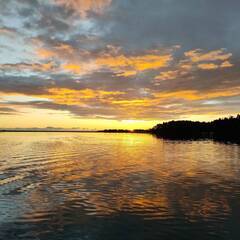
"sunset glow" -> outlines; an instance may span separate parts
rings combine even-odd
[[[206,4],[174,1],[142,1],[88,0],[14,1],[1,2],[0,20],[0,128],[13,128],[54,127],[88,129],[118,128],[131,129],[140,128],[147,129],[160,122],[181,119],[209,121],[216,118],[239,113],[240,95],[240,83],[238,33],[238,14],[236,8],[227,3],[214,1]],[[227,15],[227,21],[223,20],[222,15]],[[219,5],[215,12],[215,3]]]

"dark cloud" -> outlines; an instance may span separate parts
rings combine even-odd
[[[16,110],[12,108],[6,107],[1,107],[0,105],[0,115],[15,115],[20,113]]]
[[[0,76],[0,91],[3,93],[20,93],[28,95],[33,95],[46,94],[47,90],[47,88],[53,85],[53,82],[50,80],[43,80],[42,78],[32,77],[28,77],[8,76]]]
[[[209,0],[196,1],[184,0],[180,1],[176,0],[151,0],[147,1],[141,0],[122,0],[120,1],[114,1],[110,13],[102,18],[99,22],[104,25],[111,25],[111,30],[106,37],[106,41],[111,42],[116,42],[120,45],[129,48],[139,49],[152,47],[162,45],[173,45],[178,44],[182,45],[184,49],[191,49],[198,48],[213,49],[225,47],[231,49],[239,50],[239,46],[236,44],[240,39],[239,28],[240,30],[240,18],[238,11],[240,4],[239,0],[234,0],[230,2],[223,0]]]
[[[15,112],[17,111],[11,108],[4,107],[0,107],[0,112]]]

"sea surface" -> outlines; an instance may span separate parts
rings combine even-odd
[[[145,134],[75,133],[0,133],[0,240],[6,240],[129,240],[160,240],[164,239],[179,240],[183,239],[196,240],[213,239],[240,240],[240,145],[223,143],[211,141],[174,141],[158,139],[151,135]]]

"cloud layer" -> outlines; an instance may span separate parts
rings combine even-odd
[[[162,0],[136,1],[130,0],[50,0],[26,0],[20,1],[10,0],[0,2],[0,116],[22,116],[25,112],[42,110],[68,114],[70,118],[87,119],[110,119],[163,120],[200,117],[207,120],[212,117],[236,114],[239,110],[240,97],[239,46],[240,18],[237,10],[240,6],[239,1],[231,1],[231,4],[221,0],[192,2],[185,0],[181,1],[175,0],[168,1]]]

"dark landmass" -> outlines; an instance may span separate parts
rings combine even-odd
[[[211,122],[187,121],[188,120],[180,121],[174,121],[166,122],[157,125],[151,129],[146,130],[138,129],[134,130],[112,129],[107,129],[98,132],[111,133],[146,133],[153,134],[160,138],[180,140],[189,140],[208,139],[212,139],[221,141],[225,141],[240,142],[240,115],[237,115],[237,117],[232,117],[215,120]]]
[[[133,131],[122,129],[104,129],[106,130],[101,130],[97,132],[110,133],[130,133]]]
[[[183,121],[172,121],[159,124],[149,131],[159,137],[171,139],[212,139],[226,141],[231,141],[240,142],[240,114],[236,117],[232,117],[221,119],[215,120],[211,122],[205,122]]]
[[[153,134],[160,138],[170,139],[183,140],[212,139],[222,141],[229,141],[236,142],[240,143],[240,114],[235,117],[231,116],[232,117],[215,120],[211,122],[188,121],[186,120],[165,122],[157,125],[151,129],[146,130],[140,129],[131,130],[121,129],[90,130],[69,129],[53,128],[50,127],[42,129],[43,128],[21,129],[4,129],[0,130],[0,132],[73,132],[77,133],[82,132],[89,133],[93,132],[94,133],[98,132],[107,133],[144,133]]]
[[[150,129],[146,130],[142,129],[129,130],[123,129],[104,129],[106,130],[101,130],[97,132],[110,133],[151,133],[151,130]]]

